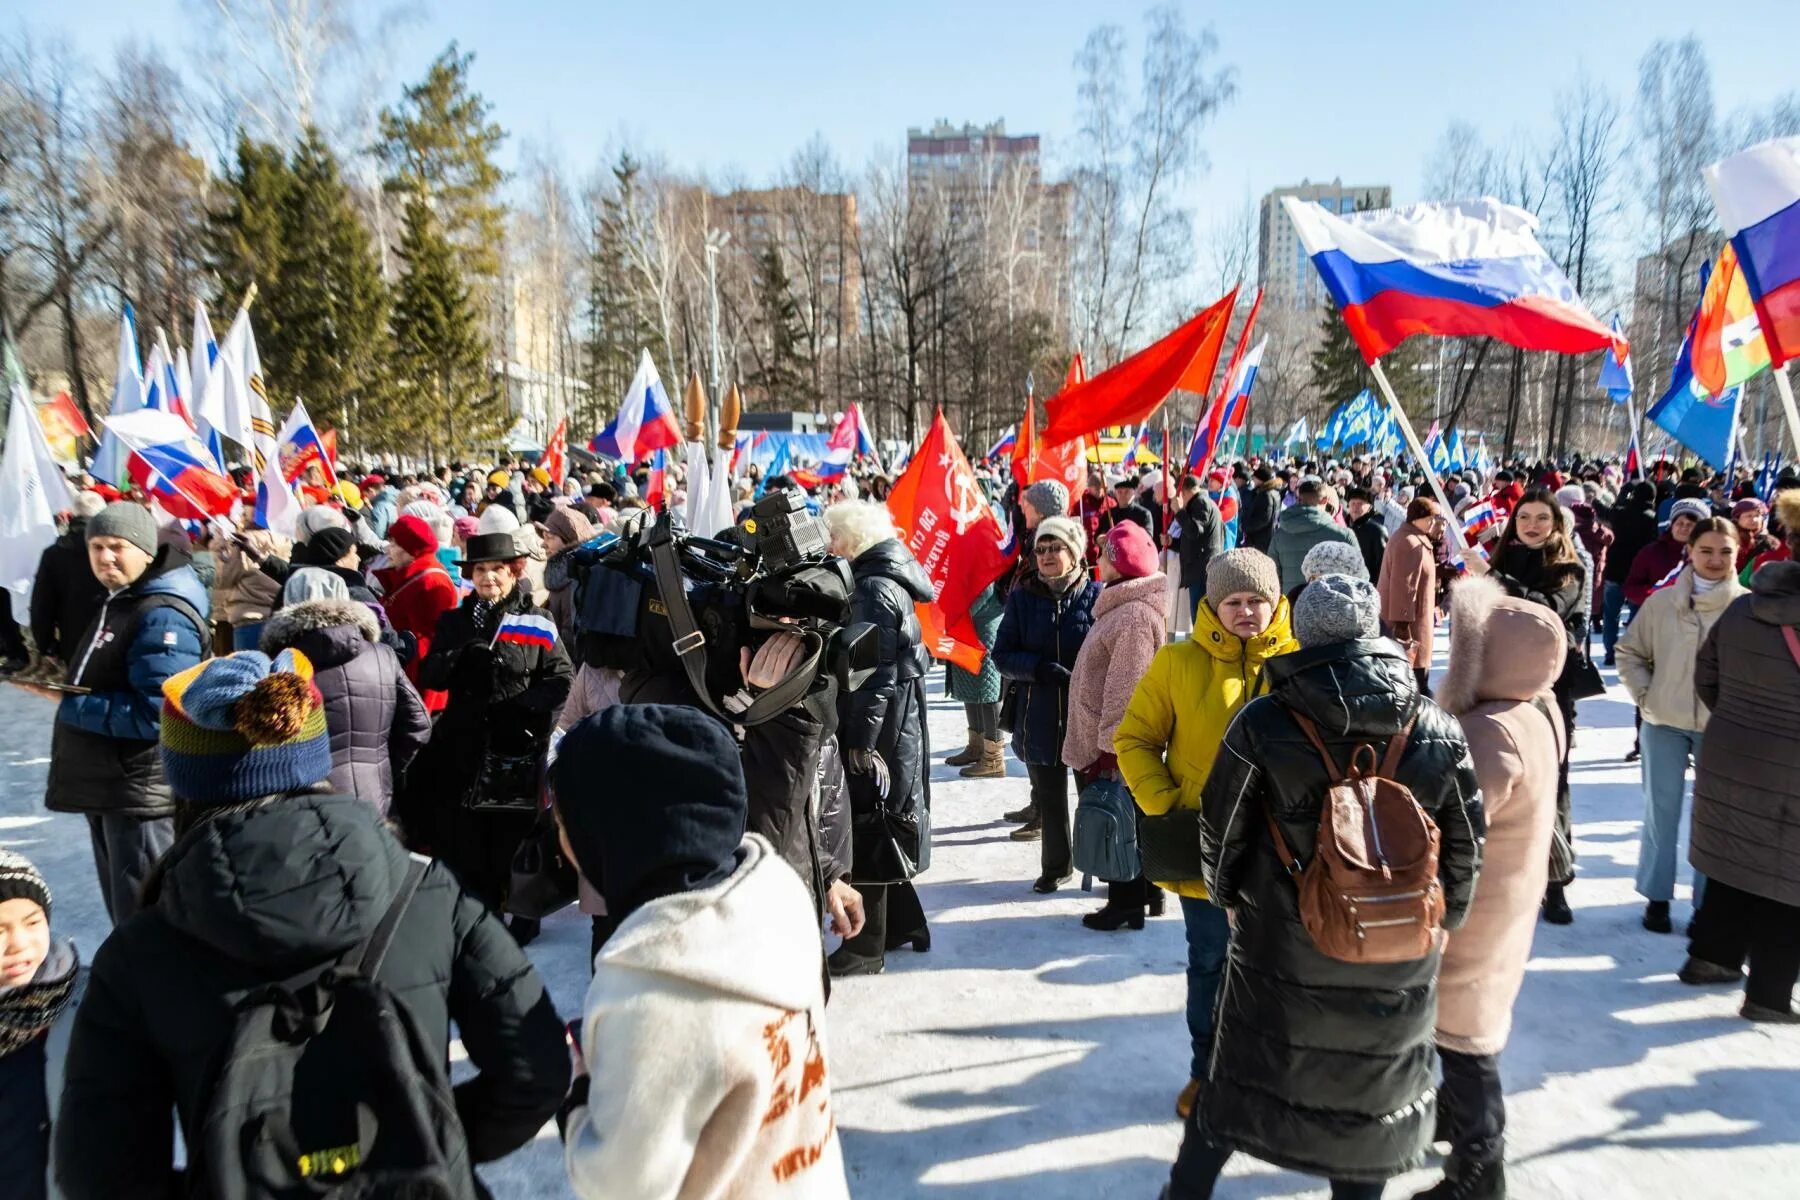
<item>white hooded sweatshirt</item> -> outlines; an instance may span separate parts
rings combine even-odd
[[[806,887],[763,837],[750,833],[739,848],[740,866],[714,888],[655,899],[631,914],[600,952],[584,1008],[582,1046],[591,1081],[587,1104],[569,1114],[565,1161],[573,1189],[584,1200],[847,1200],[849,1195],[831,1102],[826,1062],[821,942]]]

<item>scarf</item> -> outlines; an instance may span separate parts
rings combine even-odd
[[[1060,596],[1064,595],[1074,587],[1076,583],[1083,579],[1086,573],[1078,564],[1064,575],[1055,577],[1044,576],[1040,573],[1039,577],[1051,591],[1053,595]]]
[[[52,943],[50,952],[30,981],[12,988],[0,989],[0,1058],[9,1055],[32,1041],[55,1023],[70,1000],[79,965],[79,956],[71,942]]]

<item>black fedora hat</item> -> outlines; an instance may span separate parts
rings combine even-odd
[[[528,556],[519,547],[513,531],[478,534],[467,540],[463,557],[458,561],[467,576],[469,567],[482,562],[509,561]]]

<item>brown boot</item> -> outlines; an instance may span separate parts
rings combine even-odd
[[[960,773],[964,778],[1000,778],[1006,775],[1003,742],[983,739],[979,760],[963,768]]]
[[[960,767],[977,762],[982,755],[982,739],[978,731],[970,729],[968,743],[964,749],[944,759],[946,765]]]

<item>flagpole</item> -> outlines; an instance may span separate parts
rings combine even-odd
[[[1800,410],[1797,410],[1794,394],[1785,363],[1773,371],[1777,389],[1782,405],[1786,422],[1791,436],[1795,444],[1797,453],[1800,453]]]
[[[1429,485],[1440,506],[1455,547],[1454,558],[1458,561],[1464,561],[1469,550],[1461,525],[1410,421],[1397,399],[1379,359],[1369,362],[1371,372],[1393,415],[1411,454],[1425,473]]]

